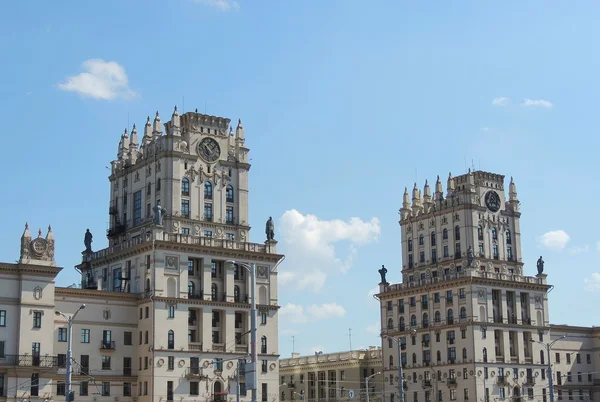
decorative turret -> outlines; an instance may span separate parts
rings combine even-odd
[[[453,194],[455,189],[455,183],[451,173],[450,171],[447,182],[447,196],[449,196]]]
[[[401,220],[405,220],[406,219],[410,216],[411,208],[410,200],[408,191],[406,187],[405,188],[403,198],[402,209],[401,207],[400,212]]]
[[[435,192],[434,199],[437,200],[442,200],[443,198],[443,190],[441,181],[439,175],[437,177],[435,188]]]
[[[180,136],[181,134],[181,119],[176,105],[175,105],[173,113],[171,117],[169,134],[173,135],[174,136]]]
[[[157,110],[153,124],[153,134],[152,132],[153,137],[156,136],[160,136],[162,133],[162,125],[161,120],[159,114],[159,113]]]
[[[513,178],[512,176],[510,181],[509,188],[509,200],[512,201],[518,201],[516,186],[514,182]]]
[[[414,186],[412,192],[412,202],[413,208],[419,201],[419,190],[418,190],[416,182],[415,181]]]
[[[129,147],[130,151],[137,151],[139,143],[138,140],[138,135],[137,131],[136,126],[134,123],[131,132],[130,143]]]
[[[48,228],[48,232],[45,239],[43,238],[41,228],[38,232],[37,238],[32,239],[28,224],[27,222],[25,225],[25,229],[21,238],[21,249],[19,263],[26,264],[32,263],[31,264],[52,266],[56,266],[54,259],[55,239],[50,226]]]
[[[431,190],[427,180],[426,180],[423,192],[423,199],[422,197],[424,210],[427,214],[431,206]]]
[[[242,141],[243,142],[245,138],[244,135],[244,129],[240,118],[238,121],[238,124],[236,130],[236,140]]]
[[[467,184],[465,187],[468,193],[472,194],[476,194],[476,189],[474,175],[470,168],[469,168],[467,176]]]

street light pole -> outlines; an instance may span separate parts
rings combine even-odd
[[[366,402],[369,402],[369,380],[374,377],[380,374],[381,374],[381,372],[377,372],[377,373],[371,375],[367,377],[366,376],[365,382],[366,380]]]
[[[79,308],[73,315],[69,316],[64,314],[59,311],[55,311],[55,314],[64,317],[67,321],[68,326],[67,339],[66,371],[65,388],[66,402],[70,402],[74,399],[71,394],[72,390],[72,386],[71,382],[72,376],[72,330],[73,322],[78,312],[87,306],[83,303]]]
[[[401,354],[402,356],[401,349],[401,344],[399,340],[395,338],[386,336],[386,335],[381,336],[383,337],[387,337],[397,344],[397,349],[398,370],[399,384],[399,402],[404,402],[403,376]]]
[[[564,335],[551,342],[547,343],[530,339],[530,341],[538,343],[546,349],[547,363],[547,370],[549,389],[550,402],[555,402],[554,393],[553,375],[552,371],[551,356],[551,349],[554,344],[558,341],[567,337]]]

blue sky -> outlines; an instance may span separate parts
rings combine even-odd
[[[65,268],[58,278],[59,286],[79,281],[73,267],[79,260],[86,227],[95,234],[94,249],[106,245],[109,162],[115,157],[120,133],[128,126],[142,123],[157,110],[167,119],[173,106],[243,120],[252,160],[250,206],[253,241],[262,242],[265,219],[271,214],[276,220],[276,237],[288,258],[282,263],[280,349],[284,357],[292,352],[292,335],[297,353],[349,349],[348,329],[352,328],[352,348],[377,344],[378,305],[369,294],[379,281],[377,270],[384,263],[392,283],[401,280],[398,214],[405,186],[464,172],[468,165],[514,177],[522,204],[521,228],[526,273],[534,274],[537,256],[544,255],[549,282],[557,285],[551,294],[551,322],[581,325],[599,325],[587,306],[600,300],[599,234],[595,227],[600,190],[598,184],[598,125],[600,6],[597,2],[521,1],[488,2],[322,1],[167,0],[81,2],[22,1],[5,3],[0,18],[0,77],[0,111],[3,123],[4,216],[0,240],[0,261],[14,262],[19,256],[19,240],[25,220],[35,229],[52,224],[57,241],[56,262]]]

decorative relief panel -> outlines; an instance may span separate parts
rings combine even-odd
[[[479,303],[486,303],[487,301],[487,293],[485,288],[479,288],[477,291],[477,298]]]
[[[257,277],[260,278],[267,279],[268,277],[268,271],[269,271],[267,266],[258,266],[257,269]]]
[[[543,307],[543,297],[540,295],[535,295],[534,298],[535,304],[535,308],[538,309],[542,309]]]
[[[166,269],[179,269],[179,257],[177,256],[165,256],[165,265]]]

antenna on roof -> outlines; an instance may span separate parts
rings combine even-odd
[[[476,171],[475,170],[474,160],[472,159],[471,165],[472,171]]]
[[[352,339],[351,328],[349,328],[348,330],[349,336],[348,334],[349,338],[349,340],[350,352],[352,349]]]
[[[292,338],[292,353],[295,353],[295,336],[290,337]]]

